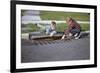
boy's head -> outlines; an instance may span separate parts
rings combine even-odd
[[[67,25],[71,25],[69,23],[73,21],[74,20],[70,17],[67,17],[66,22],[69,24]]]
[[[50,22],[54,25],[56,25],[56,22],[54,21]]]

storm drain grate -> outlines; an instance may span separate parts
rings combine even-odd
[[[49,44],[62,43],[67,41],[68,43],[68,40],[72,39],[70,38],[66,38],[68,39],[61,40],[61,36],[58,36],[54,37],[45,37],[39,38],[35,38],[31,41],[33,41],[33,44],[38,45],[44,45]]]

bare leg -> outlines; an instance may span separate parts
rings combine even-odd
[[[55,33],[56,35],[56,31],[52,31],[50,34],[51,38]]]

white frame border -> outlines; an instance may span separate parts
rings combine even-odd
[[[16,41],[16,69],[31,68],[35,68],[46,67],[65,66],[81,65],[85,65],[94,64],[94,35],[93,37],[94,33],[94,9],[84,8],[80,8],[66,7],[60,7],[46,6],[29,5],[18,5],[17,3],[16,8],[16,38],[17,36]],[[78,61],[80,60],[74,61],[63,61],[49,62],[41,62],[27,63],[21,63],[21,39],[20,41],[21,37],[21,27],[20,29],[21,23],[21,15],[20,17],[21,13],[21,9],[32,10],[43,10],[52,11],[56,11],[71,12],[79,12],[90,13],[90,26],[91,24],[90,29],[90,60],[82,60]]]

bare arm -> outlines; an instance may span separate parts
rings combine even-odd
[[[69,34],[69,33],[72,28],[71,26],[67,26],[69,27],[64,31],[64,34],[67,34],[65,35]]]

